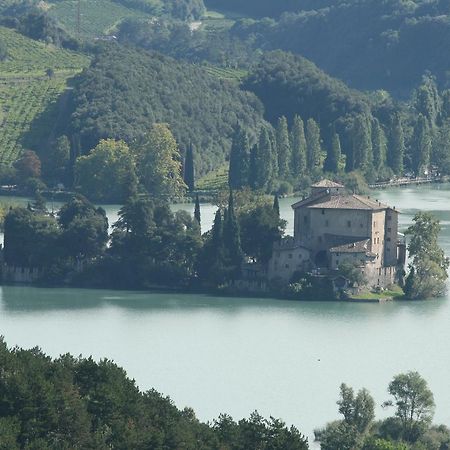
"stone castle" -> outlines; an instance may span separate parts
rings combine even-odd
[[[341,263],[350,262],[360,269],[367,281],[367,288],[386,287],[397,282],[404,269],[406,252],[404,239],[398,234],[398,223],[399,211],[370,197],[348,193],[343,185],[327,180],[323,180],[313,185],[311,195],[292,205],[294,212],[294,236],[285,238],[275,245],[272,258],[267,271],[269,280],[277,279],[288,282],[296,272],[308,272],[319,275],[336,275]]]

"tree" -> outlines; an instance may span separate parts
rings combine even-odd
[[[268,191],[272,184],[274,173],[273,164],[274,150],[273,150],[269,132],[267,127],[261,127],[258,143],[252,150],[252,162],[250,172],[250,177],[252,181],[251,187],[258,190]]]
[[[392,124],[390,136],[390,144],[389,159],[388,161],[390,166],[396,175],[401,176],[403,175],[404,167],[405,141],[402,122],[401,118],[399,114],[395,114]]]
[[[115,202],[122,203],[136,190],[137,180],[135,159],[128,146],[124,141],[117,141],[110,139],[101,141],[88,155],[77,158],[75,165],[75,186],[85,196],[93,200],[101,202]]]
[[[305,174],[306,167],[307,161],[307,146],[306,141],[303,121],[297,114],[294,118],[291,132],[292,164],[292,176],[297,179]]]
[[[187,188],[181,176],[182,168],[179,150],[175,139],[167,124],[156,123],[152,126],[149,132],[137,146],[138,173],[141,182],[145,187],[150,195],[157,197],[173,198],[182,196]]]
[[[434,413],[435,404],[432,392],[429,389],[425,380],[416,372],[407,372],[409,373],[396,375],[389,385],[388,391],[394,397],[394,401],[389,401],[385,402],[384,406],[391,406],[395,404],[396,408],[396,417],[400,420],[402,429],[402,438],[409,442],[415,442],[426,430],[430,426]]]
[[[64,134],[63,136],[58,137],[51,147],[49,154],[44,159],[44,175],[53,181],[66,182],[68,165],[69,165],[71,153],[71,148],[69,140]]]
[[[441,230],[440,221],[430,213],[426,212],[418,212],[413,219],[414,224],[407,229],[406,234],[410,236],[410,241],[408,247],[409,254],[412,261],[409,274],[405,286],[405,295],[409,298],[413,299],[422,298],[428,298],[443,295],[446,289],[446,281],[448,277],[449,260],[445,255],[438,243],[439,234]]]
[[[324,165],[324,170],[330,172],[335,173],[335,174],[339,172],[339,165],[341,157],[341,148],[339,136],[336,132],[333,135],[331,146],[328,150],[326,159]]]
[[[230,277],[233,278],[237,277],[240,273],[243,256],[241,245],[240,229],[238,220],[235,213],[234,204],[233,191],[230,190],[228,205],[224,219],[223,230],[223,243],[227,258],[227,262],[229,267]]]
[[[430,159],[432,144],[432,138],[429,124],[426,118],[420,113],[414,130],[413,153],[412,157],[413,169],[416,175],[421,176],[428,172],[430,164]]]
[[[195,188],[195,173],[194,156],[194,152],[192,144],[187,147],[184,166],[184,181],[190,192],[192,192]]]
[[[200,205],[199,196],[200,195],[196,194],[195,202],[194,215],[195,220],[198,222],[199,226],[201,225],[201,214]]]
[[[229,187],[232,189],[240,189],[248,185],[249,177],[249,167],[250,161],[248,137],[247,134],[240,125],[237,125],[234,130],[232,141],[232,145],[230,153],[229,170]]]
[[[274,198],[273,209],[277,215],[279,218],[280,216],[280,210],[279,199],[278,195],[275,195]]]
[[[365,173],[370,173],[373,169],[373,153],[371,137],[370,123],[368,118],[364,115],[358,115],[354,122],[351,134],[352,134],[353,169],[358,169]]]
[[[308,170],[313,170],[320,165],[321,148],[320,137],[320,130],[318,124],[312,119],[308,119],[306,126],[306,132],[307,154],[307,166]]]
[[[425,117],[430,127],[434,127],[436,125],[438,117],[440,116],[442,108],[442,103],[434,77],[428,76],[423,77],[422,85],[414,91],[413,100],[416,111],[421,115]]]
[[[387,151],[387,139],[378,119],[374,118],[372,121],[372,144],[373,152],[374,168],[378,175],[379,175],[386,165]]]
[[[290,143],[289,136],[288,125],[286,117],[282,116],[278,121],[276,133],[278,161],[278,165],[279,177],[283,178],[283,179],[291,175],[291,170],[290,165],[292,156]]]
[[[14,164],[14,166],[17,171],[17,175],[18,179],[21,184],[25,182],[29,178],[39,178],[41,175],[41,162],[38,156],[35,152],[30,150],[26,150],[18,160]]]

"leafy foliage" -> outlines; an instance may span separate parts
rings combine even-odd
[[[196,67],[175,61],[162,55],[109,45],[102,48],[90,67],[79,77],[73,100],[74,110],[71,120],[72,133],[79,135],[83,152],[95,147],[100,139],[110,138],[121,139],[128,143],[145,134],[151,123],[168,123],[182,150],[192,143],[197,150],[195,163],[200,175],[220,165],[224,160],[230,149],[232,128],[238,120],[249,130],[255,130],[262,121],[262,108],[258,100],[250,94],[241,91],[234,84],[218,80]]]

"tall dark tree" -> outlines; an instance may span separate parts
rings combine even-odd
[[[426,118],[430,127],[434,127],[436,125],[442,109],[442,101],[439,94],[435,79],[430,76],[425,76],[422,85],[414,91],[414,105],[417,112]]]
[[[277,146],[278,158],[278,164],[279,176],[283,178],[291,175],[291,171],[290,167],[291,159],[291,150],[288,127],[287,119],[283,115],[278,121],[276,133]]]
[[[393,119],[390,138],[389,164],[395,174],[400,176],[403,175],[404,169],[405,141],[404,133],[403,129],[402,120],[399,114],[395,114]]]
[[[324,165],[324,170],[328,172],[337,173],[339,172],[339,164],[341,156],[341,147],[339,135],[337,133],[333,133],[332,142],[330,147],[328,148],[327,155]]]
[[[321,146],[320,129],[317,123],[312,119],[308,119],[306,126],[306,132],[307,154],[307,166],[308,170],[312,170],[320,165],[321,150]]]
[[[197,193],[195,200],[194,217],[200,226],[201,224],[201,212],[200,207],[199,196]]]
[[[353,169],[358,169],[366,173],[372,170],[373,166],[373,154],[371,136],[370,123],[368,119],[365,115],[358,115],[355,119],[351,133],[352,137],[353,165]]]
[[[192,192],[195,188],[195,174],[194,153],[193,146],[191,143],[187,148],[185,157],[184,168],[184,181],[190,192]]]
[[[279,199],[278,195],[275,195],[274,198],[273,208],[276,213],[279,218],[280,216],[280,210]]]
[[[273,179],[273,150],[269,132],[266,127],[262,127],[260,131],[259,140],[257,146],[255,146],[252,152],[252,163],[251,176],[253,180],[253,184],[252,187],[266,191],[269,190]]]
[[[412,157],[413,169],[416,175],[421,176],[428,172],[430,161],[432,141],[430,126],[426,117],[420,114],[417,121],[414,131],[414,137],[412,149]]]
[[[243,260],[243,256],[240,239],[240,234],[239,223],[235,213],[233,192],[230,190],[227,213],[224,219],[223,234],[223,243],[227,253],[230,275],[233,278],[240,274],[241,265]]]
[[[305,136],[304,125],[303,121],[297,114],[294,118],[291,134],[292,163],[292,177],[297,178],[304,175],[306,169],[307,157],[307,145]]]
[[[240,189],[247,185],[248,185],[249,175],[249,165],[250,161],[248,135],[238,124],[235,128],[232,140],[232,145],[230,154],[229,171],[229,185],[231,189]]]
[[[374,118],[372,122],[372,144],[373,152],[374,170],[378,173],[386,166],[387,150],[387,141],[386,136],[382,128],[378,119]]]

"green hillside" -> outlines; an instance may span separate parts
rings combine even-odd
[[[144,12],[133,10],[115,2],[107,0],[82,0],[80,3],[80,33],[82,37],[98,37],[110,33],[116,25],[126,18],[133,17],[150,17]],[[50,16],[56,19],[66,30],[74,35],[78,33],[78,2],[74,0],[66,0],[54,4],[49,11]]]
[[[40,134],[50,133],[54,122],[55,107],[60,96],[67,87],[67,80],[89,64],[88,58],[79,54],[29,39],[10,29],[0,27],[0,41],[6,45],[7,51],[7,58],[0,63],[0,119],[1,123],[0,134],[0,163],[10,163],[16,160],[25,145],[24,141],[26,137],[26,145],[32,147],[33,141],[31,132],[32,123],[39,118]],[[50,68],[53,72],[51,79],[46,73]]]

